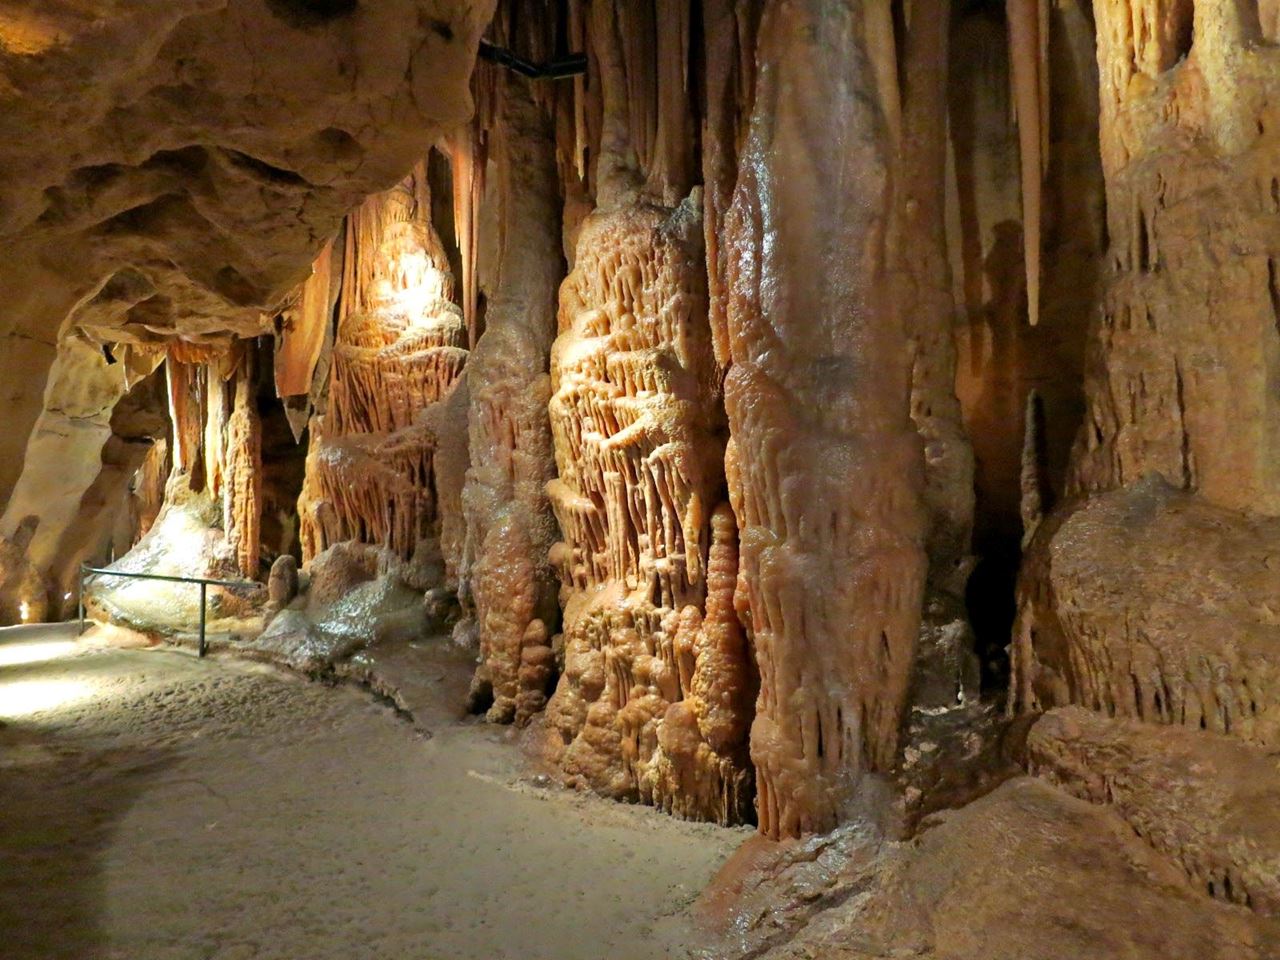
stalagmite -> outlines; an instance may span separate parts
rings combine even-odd
[[[226,425],[226,455],[223,496],[223,530],[234,553],[241,576],[257,580],[259,575],[260,532],[262,508],[262,429],[254,398],[252,370],[245,363],[235,378],[233,411]]]
[[[673,209],[664,203],[688,186],[671,179],[692,172],[691,162],[671,155],[672,140],[655,156],[655,130],[680,130],[690,120],[656,114],[690,108],[668,88],[684,76],[665,61],[655,72],[635,34],[652,29],[652,10],[601,2],[592,6],[591,39],[601,81],[602,120],[597,168],[597,207],[579,230],[573,269],[560,290],[560,334],[553,346],[551,419],[559,477],[547,487],[564,539],[552,552],[564,585],[564,672],[547,711],[561,739],[557,759],[573,780],[607,795],[641,799],[681,816],[737,823],[749,816],[750,788],[743,738],[751,677],[745,649],[734,641],[723,593],[730,549],[725,521],[718,523],[719,546],[712,545],[712,517],[723,494],[721,459],[723,424],[718,401],[718,377],[707,318],[700,196],[694,194]],[[714,620],[708,626],[708,553],[715,550],[721,578]],[[698,658],[719,659],[726,671],[712,683]]]
[[[732,502],[742,533],[737,603],[754,637],[761,687],[750,743],[757,774],[761,830],[773,837],[831,828],[846,813],[863,771],[892,768],[916,639],[925,571],[919,442],[909,418],[906,337],[887,297],[885,236],[892,200],[890,135],[880,111],[865,22],[855,4],[773,0],[760,26],[755,104],[725,235],[730,249],[728,321],[733,361],[724,388],[732,438],[727,459]]]
[[[452,301],[453,283],[443,250],[429,220],[430,202],[424,165],[398,187],[372,198],[349,216],[342,297],[326,412],[312,420],[306,479],[299,505],[304,560],[308,560],[335,543],[351,540],[384,546],[405,560],[411,558],[421,542],[431,538],[436,516],[433,490],[433,434],[423,420],[427,410],[450,394],[466,360],[466,330],[460,312]]]
[[[473,684],[473,700],[479,703],[491,696],[490,719],[523,724],[545,704],[553,657],[548,641],[558,625],[557,581],[548,554],[559,536],[544,488],[556,473],[547,409],[550,393],[547,361],[556,330],[555,305],[558,285],[563,273],[553,130],[547,113],[534,102],[529,82],[511,77],[499,83],[494,152],[501,217],[496,287],[486,309],[486,329],[468,363],[470,466],[463,495],[468,537],[475,559],[469,582],[479,627],[480,661]]]

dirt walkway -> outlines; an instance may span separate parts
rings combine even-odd
[[[648,811],[570,794],[521,775],[503,730],[448,719],[442,701],[428,737],[357,689],[326,687],[267,668],[226,659],[199,660],[177,650],[96,648],[74,643],[63,628],[0,629],[0,954],[11,960],[74,958],[78,960],[311,960],[373,958],[396,960],[653,958],[685,956],[680,923],[666,920],[689,902],[746,833],[683,823]]]

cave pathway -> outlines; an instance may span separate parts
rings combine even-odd
[[[186,651],[77,642],[69,626],[0,629],[0,926],[8,959],[255,960],[538,958],[646,958],[687,956],[681,912],[747,832],[676,821],[646,808],[623,806],[561,790],[522,768],[508,731],[449,716],[444,693],[453,694],[457,671],[441,662],[435,699],[411,725],[387,706],[352,686],[329,687],[265,666],[219,657],[199,662]]]

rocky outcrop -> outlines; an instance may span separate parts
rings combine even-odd
[[[1035,723],[1028,736],[1028,757],[1033,770],[1082,799],[1110,806],[1150,845],[1179,865],[1194,888],[1220,900],[1241,904],[1268,915],[1280,915],[1280,825],[1273,813],[1280,798],[1280,759],[1221,735],[1191,730],[1169,730],[1135,720],[1109,718],[1080,707],[1053,710]]]
[[[712,955],[727,958],[864,960],[892,956],[970,960],[1019,960],[1076,957],[1125,957],[1137,960],[1190,957],[1212,960],[1274,960],[1277,923],[1186,889],[1181,872],[1145,846],[1119,816],[1023,776],[964,808],[939,816],[921,836],[908,843],[886,843],[864,827],[850,825],[833,834],[771,848],[748,843],[730,861],[703,899],[704,913],[724,931],[725,940]]]

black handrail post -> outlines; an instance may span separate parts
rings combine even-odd
[[[201,580],[200,587],[200,620],[198,650],[198,658],[204,658],[206,650],[206,609],[207,583]]]

